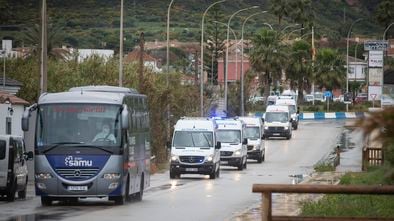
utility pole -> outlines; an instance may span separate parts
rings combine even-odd
[[[120,24],[120,41],[119,58],[119,87],[122,87],[123,85],[123,39],[124,41],[123,34],[123,0],[121,0],[121,7]]]
[[[195,59],[195,79],[194,84],[197,85],[198,85],[198,72],[199,74],[198,65],[198,52],[196,49],[195,53],[195,57],[194,55]]]
[[[47,9],[46,0],[42,0],[41,17],[41,47],[40,68],[40,94],[47,92]]]
[[[144,68],[144,58],[143,60],[144,54],[144,32],[141,32],[140,37],[140,47],[139,64],[139,72],[138,70],[139,76],[138,74],[139,82],[139,90],[142,94],[144,92],[143,89],[144,82],[143,84],[144,76],[143,77]]]
[[[312,73],[314,69],[314,64],[316,55],[316,51],[314,41],[314,28],[312,25],[312,43],[311,41],[312,49]],[[314,99],[315,92],[314,94],[315,87],[314,80],[312,83],[312,93],[313,97],[312,102],[313,106],[315,103],[315,97]]]

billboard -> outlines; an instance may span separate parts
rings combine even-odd
[[[372,86],[382,86],[383,84],[383,69],[381,68],[369,68],[369,85]]]
[[[369,51],[369,57],[368,55],[369,65],[367,66],[372,67],[378,67],[382,68],[383,66],[383,51]]]

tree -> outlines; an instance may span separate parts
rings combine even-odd
[[[295,23],[297,23],[301,24],[301,28],[306,28],[304,27],[307,26],[312,26],[314,18],[314,12],[312,6],[311,0],[292,0],[289,5],[291,9],[291,11],[290,15]],[[302,36],[304,32],[304,29],[300,30],[300,36]]]
[[[394,22],[394,2],[391,0],[384,0],[377,6],[374,12],[376,20],[386,29],[390,24],[392,22]]]
[[[292,89],[296,87],[298,88],[298,101],[303,101],[303,91],[307,89],[311,81],[312,68],[311,63],[311,57],[310,53],[311,49],[311,45],[307,42],[303,40],[299,40],[301,41],[297,41],[293,44],[287,59],[288,61],[288,65],[286,69],[286,76],[290,81],[290,86]]]
[[[223,56],[223,53],[225,48],[226,28],[224,25],[216,23],[215,21],[223,21],[225,16],[223,12],[220,9],[220,5],[214,5],[210,10],[205,23],[207,28],[206,31],[208,44],[206,46],[205,50],[206,54],[204,56],[204,64],[206,65],[205,69],[208,73],[208,79],[213,80],[214,84],[217,84],[218,76],[218,59]],[[211,64],[213,59],[213,65]]]
[[[289,15],[289,1],[285,0],[271,0],[270,5],[270,10],[268,10],[278,17],[278,23],[281,24],[282,19],[287,16]]]
[[[274,80],[280,80],[284,66],[286,58],[285,59],[284,47],[281,43],[278,32],[271,30],[266,29],[262,29],[252,40],[254,47],[251,52],[250,57],[251,64],[254,70],[258,72],[261,80],[264,86],[264,96],[267,97],[269,96],[270,88],[270,83]]]
[[[316,84],[320,85],[321,88],[325,87],[328,91],[336,88],[341,88],[346,80],[345,67],[344,68],[345,63],[342,58],[338,51],[330,48],[324,48],[319,50],[317,54],[314,73],[314,77]]]

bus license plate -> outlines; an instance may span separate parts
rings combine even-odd
[[[86,186],[68,186],[67,190],[68,189],[70,191],[87,191],[88,189],[88,187]]]
[[[197,172],[198,170],[198,168],[186,168],[186,171],[189,172]]]

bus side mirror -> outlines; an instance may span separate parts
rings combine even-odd
[[[221,142],[218,141],[215,147],[215,149],[221,149]]]
[[[248,139],[246,138],[244,138],[242,143],[243,145],[247,145],[248,143]]]
[[[127,105],[123,105],[123,108],[121,114],[121,125],[122,129],[128,129],[129,127],[129,113],[127,107]]]
[[[23,131],[28,131],[29,129],[29,124],[30,110],[28,109],[26,109],[23,114],[22,118],[21,125]]]

